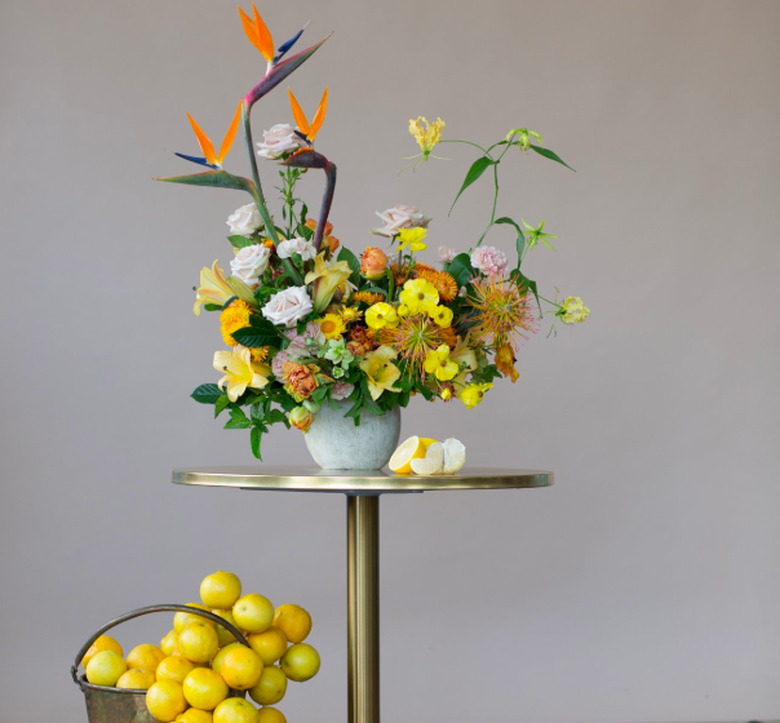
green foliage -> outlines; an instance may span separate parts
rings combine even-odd
[[[544,157],[554,161],[562,165],[571,170],[576,172],[575,169],[570,166],[565,162],[554,152],[550,150],[543,147],[532,144],[529,144],[530,149],[534,150],[535,152]]]
[[[496,161],[487,156],[482,156],[473,162],[467,173],[462,185],[455,198],[449,210],[448,215],[453,209],[458,200],[464,191],[477,180],[478,180],[487,169],[496,163]]]
[[[215,404],[223,394],[223,393],[217,384],[209,383],[206,384],[202,384],[193,391],[190,396],[196,401],[203,404]]]

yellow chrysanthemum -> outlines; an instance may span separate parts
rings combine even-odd
[[[351,299],[352,303],[364,303],[370,305],[372,305],[385,299],[384,295],[380,293],[361,291],[357,291],[352,294]]]
[[[387,328],[392,328],[398,325],[399,319],[395,308],[391,305],[385,302],[379,302],[372,305],[365,313],[365,321],[369,328],[376,330]]]
[[[440,140],[442,128],[447,124],[438,117],[432,124],[424,116],[420,116],[416,119],[410,119],[409,124],[409,131],[420,147],[423,155],[423,160],[427,160],[432,150]]]
[[[244,301],[239,299],[235,299],[220,313],[221,333],[224,341],[227,346],[233,346],[238,343],[233,339],[232,334],[236,331],[249,325],[250,313],[250,306]]]
[[[327,313],[322,318],[316,320],[320,325],[321,330],[326,339],[332,339],[337,340],[341,339],[346,327],[343,319],[339,314],[331,313]]]
[[[433,312],[439,303],[439,294],[435,287],[429,282],[424,279],[414,279],[406,282],[402,290],[399,295],[400,302],[408,307],[410,314],[429,314]]]
[[[345,324],[359,320],[363,316],[363,312],[359,310],[356,306],[343,306],[338,312],[341,318]]]

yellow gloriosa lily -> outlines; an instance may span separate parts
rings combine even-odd
[[[211,304],[222,306],[231,298],[236,295],[228,283],[222,270],[218,266],[218,260],[214,260],[211,268],[203,267],[200,273],[200,285],[196,291],[196,299],[193,310],[196,316],[199,316],[202,304]]]
[[[292,92],[292,90],[288,89],[293,116],[300,132],[304,135],[309,142],[313,143],[317,134],[323,123],[327,108],[328,87],[326,87],[316,112],[310,125],[300,105]]]
[[[365,373],[370,394],[373,400],[378,399],[385,390],[392,391],[401,391],[392,385],[400,376],[400,370],[390,361],[397,356],[397,352],[392,348],[386,345],[382,345],[375,350],[369,353],[359,365],[360,369]]]
[[[271,369],[268,365],[253,362],[249,348],[242,347],[229,351],[218,351],[214,353],[213,365],[216,370],[224,372],[224,376],[218,381],[218,387],[226,389],[229,401],[234,402],[249,388],[261,389],[268,384]]]
[[[187,115],[207,164],[215,168],[220,168],[223,161],[232,146],[237,130],[243,103],[243,101],[238,104],[236,111],[220,148],[219,154],[217,155],[213,144],[209,138],[188,112]]]
[[[306,284],[313,283],[311,295],[314,309],[317,313],[322,313],[330,303],[336,290],[348,279],[352,272],[347,261],[339,261],[328,266],[325,261],[325,253],[321,252],[315,259],[315,268],[307,273],[304,280]]]
[[[420,147],[422,152],[423,160],[427,160],[433,148],[437,145],[440,140],[442,128],[446,125],[444,121],[437,117],[436,121],[430,123],[424,116],[420,116],[416,119],[410,119],[409,124],[409,131]]]

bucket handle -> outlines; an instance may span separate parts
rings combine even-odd
[[[160,604],[137,608],[115,618],[105,624],[96,631],[83,646],[76,656],[74,664],[71,668],[71,674],[74,681],[83,692],[83,686],[78,674],[78,667],[90,646],[105,632],[119,624],[150,613],[167,611],[192,613],[210,619],[225,628],[236,637],[239,642],[246,646],[250,645],[241,632],[231,623],[212,612],[183,604]]]

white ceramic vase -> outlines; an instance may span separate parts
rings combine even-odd
[[[390,411],[378,416],[366,411],[362,412],[359,425],[355,425],[353,418],[343,416],[350,407],[352,402],[338,402],[338,407],[332,407],[326,403],[318,410],[308,431],[304,436],[307,447],[314,461],[323,469],[346,470],[354,470],[358,469],[375,470],[386,465],[398,444],[400,433],[400,408],[396,407]]]

